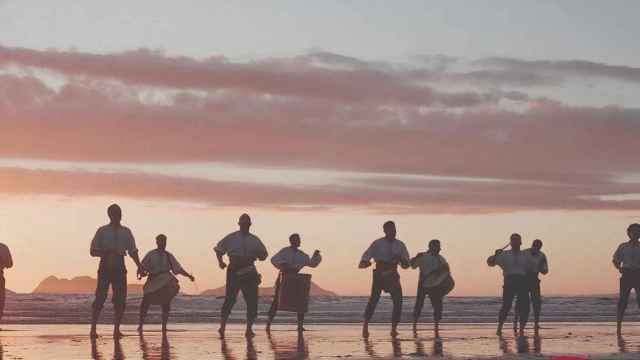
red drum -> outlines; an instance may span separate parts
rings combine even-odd
[[[306,313],[308,310],[309,297],[310,293],[311,278],[311,274],[295,274],[282,274],[280,289],[279,293],[277,294],[279,302],[278,310],[300,313]]]

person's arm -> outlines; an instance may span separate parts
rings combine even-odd
[[[101,249],[100,248],[101,229],[98,229],[95,234],[91,242],[90,249],[90,255],[93,257],[101,257],[107,254],[106,253],[106,252]]]
[[[416,254],[416,256],[410,259],[410,264],[412,269],[416,269],[419,266],[418,261],[418,260],[427,253],[424,252],[420,252]]]
[[[367,268],[372,265],[371,264],[372,255],[373,249],[372,249],[375,243],[369,246],[362,256],[360,262],[358,266],[361,269]]]
[[[214,252],[215,252],[218,263],[220,269],[225,269],[227,266],[223,259],[223,257],[227,252],[227,245],[229,236],[226,236],[226,237],[219,241],[215,247],[214,248]]]
[[[548,274],[549,271],[548,262],[546,255],[543,255],[543,257],[541,265],[539,271],[544,275]]]
[[[319,250],[315,250],[313,254],[310,258],[307,255],[308,260],[306,265],[310,267],[315,268],[321,263],[322,259],[322,257]]]
[[[406,247],[403,243],[401,243],[401,247],[400,251],[401,251],[399,259],[399,263],[402,268],[406,269],[410,267],[410,256]]]
[[[260,239],[256,236],[255,239],[256,237],[258,247],[257,251],[256,256],[258,260],[263,261],[267,259],[268,255],[267,249]]]
[[[178,261],[173,254],[167,252],[169,259],[171,263],[171,271],[176,275],[181,275],[186,277],[190,279],[192,282],[195,281],[195,277],[184,269]]]
[[[493,267],[497,265],[497,259],[500,254],[502,254],[502,251],[504,250],[498,249],[497,249],[493,255],[489,257],[488,256],[487,262],[488,266]]]
[[[138,253],[138,250],[136,246],[135,239],[132,233],[129,229],[125,229],[128,231],[129,238],[129,242],[127,250],[127,252],[131,258],[132,258],[136,265],[139,270],[140,268],[140,261]]]
[[[286,253],[285,255],[286,248],[283,248],[274,255],[270,260],[273,266],[279,270],[283,271],[287,269],[284,269],[284,268],[286,264]]]
[[[612,262],[614,266],[618,271],[622,272],[622,262],[623,258],[622,249],[622,245],[620,245],[614,253]]]

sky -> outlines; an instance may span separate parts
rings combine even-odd
[[[115,201],[123,207],[124,223],[132,229],[142,254],[153,248],[156,234],[167,234],[169,250],[196,276],[196,283],[181,282],[188,294],[223,285],[224,273],[218,269],[212,249],[217,241],[237,228],[237,217],[245,211],[253,216],[253,229],[272,254],[287,245],[289,233],[300,232],[304,251],[322,250],[324,263],[310,271],[318,285],[345,295],[366,295],[370,287],[370,271],[357,269],[358,259],[371,242],[382,235],[382,224],[391,218],[411,254],[424,251],[429,240],[439,238],[457,284],[453,295],[499,295],[501,271],[486,266],[486,257],[505,244],[512,232],[522,233],[525,244],[542,238],[552,272],[542,280],[544,293],[560,295],[616,293],[617,277],[610,258],[640,209],[640,167],[636,157],[640,122],[640,58],[636,38],[640,5],[637,1],[402,1],[323,1],[312,5],[296,1],[254,2],[190,1],[174,2],[140,1],[132,2],[0,0],[0,240],[12,249],[16,265],[6,273],[9,289],[28,293],[46,276],[70,277],[95,274],[98,261],[87,252],[95,230],[107,222],[106,207]],[[414,294],[418,273],[410,270],[400,272],[406,295]],[[258,265],[267,286],[275,281],[276,270],[267,261]],[[133,262],[129,262],[130,282],[136,282]]]

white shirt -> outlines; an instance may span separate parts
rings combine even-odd
[[[420,270],[420,274],[423,275],[428,274],[439,268],[444,265],[448,265],[447,261],[443,256],[439,255],[434,255],[426,253],[416,259],[415,263]]]
[[[142,269],[146,271],[152,275],[169,272],[171,270],[175,275],[183,271],[182,266],[172,254],[166,251],[161,251],[158,249],[154,249],[146,254],[141,263]]]
[[[507,250],[495,256],[495,264],[502,268],[504,276],[513,275],[525,275],[534,272],[535,264],[530,254],[524,251],[515,252],[512,250]]]
[[[119,226],[114,226],[110,224],[106,224],[98,229],[91,243],[91,250],[114,251],[120,255],[124,256],[127,252],[130,255],[138,252],[133,235],[129,228],[121,225]]]
[[[383,237],[374,241],[364,253],[361,258],[361,261],[368,262],[372,259],[375,261],[381,261],[389,263],[393,262],[394,259],[400,259],[404,262],[409,262],[409,254],[405,245],[402,241],[395,239],[390,241]]]
[[[299,249],[295,249],[290,246],[283,248],[276,254],[271,258],[271,262],[274,266],[278,267],[285,264],[290,268],[297,270],[299,270],[306,266],[313,267],[317,267],[322,259],[320,254],[314,254],[311,258],[304,252]]]
[[[267,255],[267,249],[258,237],[250,233],[244,234],[239,230],[228,235],[218,242],[214,249],[217,253],[226,254],[231,257],[253,257],[257,258],[261,255]]]
[[[613,260],[617,262],[621,263],[621,267],[627,269],[640,269],[640,244],[632,245],[632,242],[625,242],[620,244],[613,256]]]
[[[546,273],[549,271],[547,258],[545,254],[541,251],[538,251],[538,253],[534,255],[531,249],[527,249],[523,251],[527,253],[531,256],[531,258],[533,262],[533,267],[534,271],[533,271],[536,275],[539,273]]]

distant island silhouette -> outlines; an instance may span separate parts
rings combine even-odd
[[[94,294],[96,286],[97,279],[89,276],[79,276],[69,279],[56,277],[52,275],[42,280],[31,293],[34,294]],[[311,296],[322,297],[339,297],[337,293],[324,289],[312,281],[310,292]],[[198,295],[209,296],[224,296],[225,290],[225,286],[203,291]],[[128,284],[128,293],[131,295],[143,295],[142,284]],[[273,287],[260,287],[260,296],[268,297],[273,296],[275,291]]]

